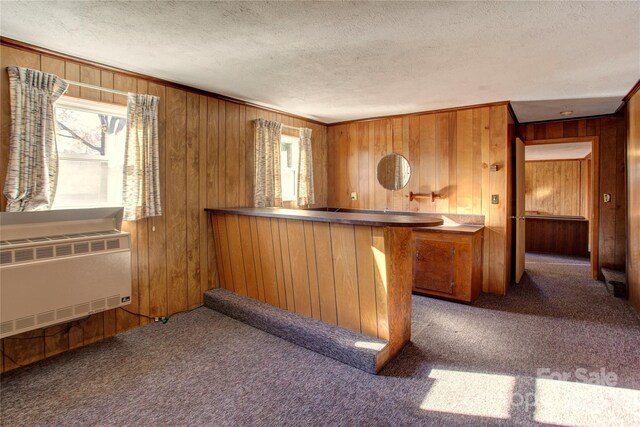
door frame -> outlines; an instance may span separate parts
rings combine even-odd
[[[591,190],[590,229],[590,235],[591,247],[590,258],[592,278],[598,280],[599,270],[599,216],[600,186],[599,180],[600,176],[599,145],[599,137],[594,135],[581,137],[570,137],[549,139],[523,140],[525,147],[528,145],[538,145],[568,143],[585,142],[591,142],[592,149],[591,154],[592,159]]]

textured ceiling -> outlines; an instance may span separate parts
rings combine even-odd
[[[525,146],[525,161],[546,160],[556,160],[579,159],[583,159],[592,151],[591,142],[579,142],[577,143],[543,144],[544,145],[529,145]]]
[[[0,2],[0,34],[65,53],[329,122],[508,100],[523,101],[613,97],[622,98],[640,77],[640,3],[636,2],[317,2],[91,2]]]

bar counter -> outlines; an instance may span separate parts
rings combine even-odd
[[[308,209],[261,208],[229,208],[219,209],[207,208],[206,211],[211,213],[232,214],[248,216],[288,219],[307,221],[325,222],[356,225],[363,225],[387,227],[425,227],[441,225],[444,220],[426,215],[406,215],[391,213],[380,213],[373,210],[371,213],[338,211],[320,211]]]
[[[205,209],[210,215],[214,240],[218,278],[220,287],[274,306],[369,336],[385,340],[388,344],[380,349],[376,358],[378,371],[401,350],[411,337],[412,244],[412,228],[442,225],[442,219],[425,215],[401,215],[385,213],[339,212],[270,208],[232,208],[228,209]]]

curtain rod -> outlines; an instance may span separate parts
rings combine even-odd
[[[120,95],[128,96],[128,92],[125,92],[112,89],[106,88],[101,87],[85,83],[77,82],[75,81],[65,80],[68,84],[72,85],[101,91]]]
[[[298,130],[302,130],[304,128],[300,127],[296,127],[283,124],[280,125],[284,128],[286,128]]]

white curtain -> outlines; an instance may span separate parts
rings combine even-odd
[[[281,180],[280,143],[281,136],[282,124],[264,119],[257,119],[255,122],[255,166],[254,205],[257,207],[282,207]]]
[[[127,128],[124,168],[123,197],[124,207],[124,220],[131,221],[153,216],[162,216],[160,189],[158,135],[158,113],[159,97],[129,93],[128,97]]]
[[[56,142],[54,102],[67,91],[68,83],[58,76],[34,70],[9,65],[8,69],[11,109],[11,128],[9,145],[8,168],[3,192],[7,200],[7,212],[44,210],[50,209],[55,197],[57,181],[58,159]]]
[[[314,189],[313,166],[313,161],[311,139],[312,130],[307,128],[302,128],[300,131],[300,140],[299,163],[298,171],[299,173],[297,193],[298,197],[297,202],[298,206],[305,206],[315,204]]]

